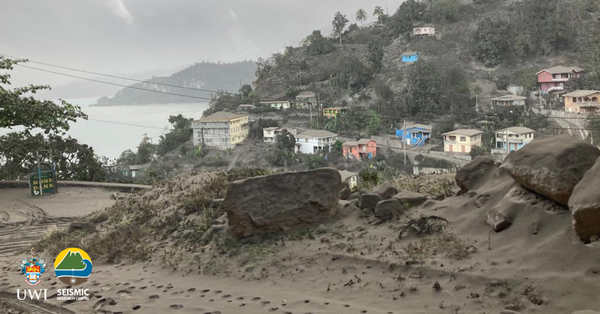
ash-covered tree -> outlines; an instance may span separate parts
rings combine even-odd
[[[355,17],[357,22],[363,25],[364,23],[367,19],[367,14],[365,10],[361,8],[362,9],[357,10]]]
[[[156,145],[152,144],[149,139],[145,134],[141,142],[138,146],[137,151],[136,157],[137,155],[137,163],[140,164],[144,164],[149,162],[153,160],[153,156],[156,152]]]
[[[305,39],[304,38],[303,44],[306,48],[306,52],[308,55],[315,56],[327,54],[335,50],[335,48],[332,43],[323,36],[319,30],[315,30],[314,32]]]
[[[474,57],[488,67],[492,67],[497,65],[507,57],[509,53],[509,39],[508,35],[509,27],[508,23],[502,20],[494,20],[487,18],[477,22],[477,28],[472,39],[473,51]]]
[[[373,15],[374,16],[376,16],[379,24],[385,24],[386,20],[386,15],[384,10],[381,6],[377,6],[374,8]]]
[[[341,46],[342,44],[342,35],[346,26],[348,22],[348,20],[345,15],[337,11],[332,22],[333,28],[333,33],[334,35],[339,37],[339,42]]]
[[[191,123],[192,119],[183,117],[184,116],[180,114],[176,116],[170,116],[168,120],[173,127],[169,132],[164,135],[161,135],[156,150],[157,155],[162,156],[175,149],[190,140],[191,140],[193,131],[191,127]]]
[[[415,117],[419,119],[428,118],[432,117],[435,112],[443,112],[442,102],[441,101],[442,97],[441,93],[443,84],[440,74],[437,69],[432,63],[424,61],[419,61],[410,68],[408,82],[404,93],[406,98],[405,107],[406,113],[411,117]]]
[[[382,67],[384,52],[382,45],[374,41],[370,41],[368,45],[368,50],[367,59],[368,65],[373,74],[379,73],[381,71]]]
[[[390,19],[389,25],[392,30],[394,37],[406,32],[412,31],[414,24],[418,22],[423,21],[425,13],[427,9],[427,5],[422,2],[414,0],[409,0],[403,2],[400,6],[396,12]]]
[[[58,103],[53,101],[36,99],[32,95],[43,90],[49,90],[51,87],[44,85],[31,85],[10,89],[10,73],[0,73],[0,128],[10,128],[18,126],[24,127],[27,131],[36,128],[41,129],[46,135],[52,132],[57,133],[69,130],[69,122],[74,122],[78,119],[87,119],[87,115],[82,112],[80,107],[72,105],[62,100]],[[26,59],[11,59],[0,56],[0,71],[9,71],[13,70],[14,66],[27,61]]]
[[[283,129],[281,134],[277,136],[276,141],[276,149],[268,157],[267,155],[267,160],[274,166],[281,166],[286,167],[294,163],[295,159],[295,143],[296,141],[294,135],[287,131],[287,129]]]

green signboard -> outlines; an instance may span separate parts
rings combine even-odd
[[[44,170],[46,171],[41,171],[37,173],[32,174],[29,179],[29,183],[32,195],[37,196],[52,193],[56,193],[57,189],[56,188],[57,186],[53,170]],[[41,180],[38,179],[40,176],[41,173]],[[41,187],[41,193],[39,192]]]

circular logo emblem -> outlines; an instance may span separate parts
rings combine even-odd
[[[68,248],[59,253],[55,260],[54,267],[55,273],[60,281],[68,285],[78,285],[87,281],[91,274],[92,270],[92,261],[88,254],[84,251],[78,248]]]

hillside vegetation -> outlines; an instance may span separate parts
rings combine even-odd
[[[378,111],[382,118],[397,121],[401,118],[427,120],[439,115],[454,113],[459,123],[466,122],[465,112],[474,112],[476,96],[484,106],[510,83],[523,85],[527,92],[537,89],[535,73],[543,68],[555,65],[578,65],[590,70],[597,68],[593,56],[598,48],[598,21],[600,6],[596,0],[476,0],[470,1],[448,0],[409,0],[402,3],[395,13],[388,16],[381,11],[376,24],[361,27],[362,21],[357,11],[357,24],[346,24],[341,36],[334,34],[330,39],[317,30],[305,38],[301,47],[288,47],[284,53],[275,53],[268,59],[258,61],[255,88],[261,98],[293,96],[304,89],[318,92],[325,104],[370,107]],[[413,37],[411,33],[414,26],[435,26],[437,35],[430,37]],[[420,61],[413,64],[402,64],[401,54],[408,51],[419,52]],[[354,20],[354,12],[343,12],[348,20]],[[337,15],[333,22],[334,27],[340,23]]]

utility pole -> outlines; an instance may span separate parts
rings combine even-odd
[[[404,165],[406,165],[406,120],[404,120],[403,123],[403,143],[404,161]]]
[[[312,106],[313,108],[312,104],[309,103],[310,120],[310,125],[311,129],[313,127],[312,114]]]
[[[36,153],[38,172],[38,177],[39,191],[40,195],[43,195],[42,183],[42,179],[41,177],[42,173],[41,168],[39,151],[36,152]]]
[[[321,124],[320,123],[321,106],[320,101],[320,92],[317,92],[317,111],[318,109],[317,116],[317,121],[319,128]]]
[[[506,149],[506,153],[507,157],[510,151],[509,150],[510,143],[509,145],[508,138],[508,127],[505,131],[505,137]]]

